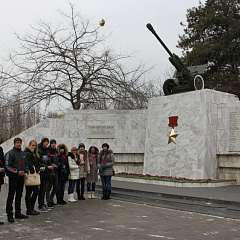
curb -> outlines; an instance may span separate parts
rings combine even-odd
[[[132,182],[144,184],[149,184],[165,186],[176,187],[196,188],[199,187],[220,187],[232,185],[236,185],[236,181],[234,180],[217,180],[213,182],[207,183],[181,183],[177,182],[163,181],[140,179],[131,178],[117,177],[113,176],[112,179],[113,180],[117,181]]]

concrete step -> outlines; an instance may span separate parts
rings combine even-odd
[[[149,205],[168,208],[200,213],[225,217],[240,219],[240,202],[229,201],[216,199],[203,198],[188,196],[172,194],[161,193],[142,191],[141,190],[127,189],[116,187],[112,187],[111,198],[116,199],[132,202],[141,203]],[[102,192],[101,186],[97,185],[96,188],[96,194],[101,196]]]

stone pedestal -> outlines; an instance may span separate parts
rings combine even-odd
[[[219,110],[217,106],[225,104],[226,106],[233,101],[239,101],[234,95],[212,90],[201,90],[150,99],[148,107],[144,162],[144,174],[149,174],[153,175],[179,177],[184,177],[192,179],[202,179],[210,178],[215,179],[217,176],[217,163],[216,158],[218,141],[217,136],[219,120]],[[172,130],[168,125],[170,116],[178,116],[178,126],[173,129],[179,134],[176,139],[176,144],[172,143],[168,144],[168,138],[166,134]],[[221,118],[221,124],[228,126],[229,118]],[[228,128],[225,132],[229,132]]]

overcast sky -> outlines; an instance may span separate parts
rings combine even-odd
[[[129,54],[134,52],[136,57],[148,66],[156,65],[155,69],[153,73],[153,78],[163,75],[169,70],[171,65],[168,61],[168,55],[158,41],[146,27],[146,23],[151,23],[156,31],[172,52],[181,56],[181,49],[176,48],[179,34],[183,34],[183,27],[180,26],[180,22],[186,22],[186,17],[187,9],[199,5],[199,0],[72,0],[71,3],[75,4],[75,10],[79,11],[84,16],[91,19],[97,24],[102,18],[106,20],[106,23],[102,30],[112,34],[111,41],[113,42],[112,47],[124,53]],[[1,34],[0,43],[0,53],[1,57],[5,57],[10,50],[17,48],[14,33],[23,34],[30,29],[30,25],[35,25],[38,19],[42,19],[52,22],[58,22],[59,15],[56,10],[60,9],[66,12],[69,8],[69,1],[63,0],[1,0],[0,17],[0,30]]]

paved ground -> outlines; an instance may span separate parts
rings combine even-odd
[[[95,239],[99,240],[108,239],[121,240],[126,239],[139,240],[170,239],[224,239],[240,239],[240,221],[238,220],[217,217],[181,211],[154,207],[142,204],[137,204],[115,200],[104,201],[99,198],[83,201],[79,201],[62,206],[57,206],[48,213],[42,213],[38,216],[32,216],[28,219],[22,220],[18,220],[14,223],[10,223],[6,222],[5,205],[7,192],[7,188],[4,184],[0,197],[0,219],[5,221],[5,225],[0,226],[0,239],[53,239],[57,240],[78,239]],[[25,212],[24,201],[22,202],[23,212]]]

